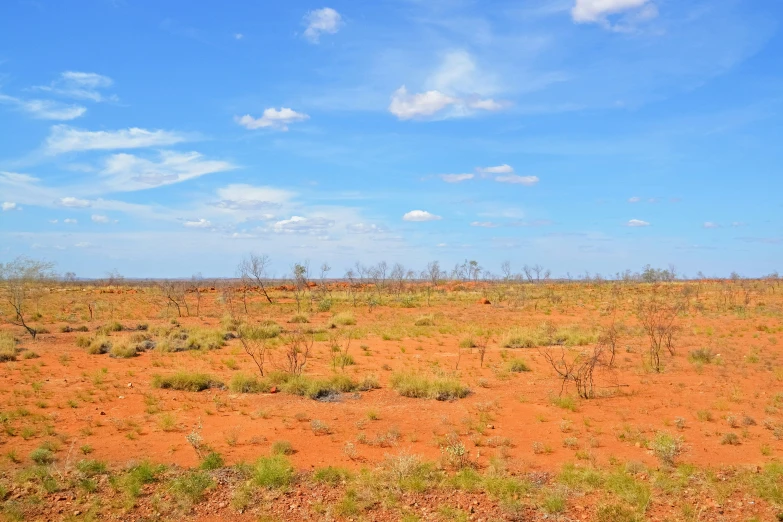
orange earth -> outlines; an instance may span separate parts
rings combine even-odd
[[[775,281],[675,283],[655,290],[651,285],[564,284],[500,286],[474,284],[435,288],[429,306],[424,286],[406,288],[414,297],[403,306],[395,293],[382,294],[371,311],[366,303],[376,288],[360,288],[357,307],[343,285],[324,289],[312,286],[302,308],[310,321],[308,325],[289,324],[297,308],[289,289],[274,288],[272,305],[251,288],[247,314],[237,293],[229,307],[220,290],[204,288],[197,318],[194,293],[187,294],[191,316],[180,317],[154,287],[114,288],[72,286],[42,290],[33,306],[42,316],[34,323],[49,330],[34,341],[21,329],[7,324],[0,327],[20,340],[18,360],[0,363],[0,412],[4,413],[0,449],[6,455],[0,467],[6,503],[13,501],[33,520],[116,516],[127,519],[194,517],[205,520],[257,520],[260,514],[280,520],[343,518],[337,511],[315,512],[311,506],[338,503],[344,491],[303,479],[284,491],[265,496],[264,505],[233,510],[228,488],[216,487],[207,492],[204,500],[182,512],[161,514],[143,494],[134,508],[117,505],[112,487],[101,481],[102,507],[96,508],[91,496],[72,489],[43,494],[14,477],[31,464],[27,456],[46,441],[53,441],[60,474],[86,455],[117,469],[142,460],[185,468],[199,465],[199,456],[185,437],[195,432],[230,465],[267,456],[274,441],[289,441],[295,452],[289,458],[298,472],[334,465],[352,470],[371,469],[392,455],[411,454],[430,462],[443,463],[443,442],[450,436],[464,443],[472,468],[487,470],[492,459],[502,459],[508,472],[554,483],[565,464],[608,470],[631,465],[637,479],[651,484],[653,495],[642,518],[652,520],[773,520],[783,508],[751,487],[720,491],[720,483],[740,473],[756,473],[783,458],[783,296]],[[224,331],[228,315],[249,323],[272,320],[288,331],[307,326],[321,333],[303,373],[315,377],[344,373],[357,380],[372,374],[380,381],[380,390],[343,394],[330,403],[284,393],[244,394],[216,388],[196,393],[153,388],[152,378],[182,370],[204,372],[228,384],[235,373],[258,374],[237,338],[218,349],[162,353],[154,349],[126,359],[90,354],[75,344],[77,336],[94,336],[98,327],[115,321],[130,329],[147,322],[149,330],[197,327]],[[561,382],[541,353],[561,347],[503,348],[503,339],[512,328],[568,327],[595,332],[615,321],[619,334],[616,365],[596,370],[596,398],[580,399],[570,384],[561,395]],[[402,492],[397,506],[378,506],[344,518],[395,521],[405,509],[424,520],[449,519],[445,504],[474,520],[592,520],[605,496],[600,489],[567,495],[565,509],[548,514],[532,501],[510,515],[486,491]],[[647,357],[649,342],[636,315],[636,303],[657,292],[685,304],[676,321],[675,354],[664,353],[662,372],[652,372]],[[650,441],[663,432],[683,441],[677,460],[705,471],[719,485],[681,489],[674,497],[656,489],[652,476],[664,466],[650,448]],[[452,375],[472,389],[466,398],[449,401],[402,397],[389,384],[390,375],[399,371]],[[325,326],[335,313],[352,313],[357,324],[336,327],[354,336],[349,352],[356,364],[335,370]],[[487,330],[490,341],[482,367],[477,348],[460,348],[462,340]],[[509,373],[507,363],[517,357],[529,364],[530,372]],[[307,313],[311,295],[314,309],[321,300],[332,298],[331,311]],[[695,361],[688,354],[706,347],[715,358],[707,363]],[[89,333],[58,333],[65,326],[88,326]],[[590,349],[594,342],[565,349],[569,357]],[[30,495],[39,495],[39,507],[23,505]],[[127,332],[112,332],[109,339],[128,337]],[[325,430],[313,430],[314,419],[326,425]],[[229,472],[217,485],[233,483]],[[273,353],[273,366],[282,362],[280,353]],[[94,308],[94,320],[89,321],[88,303]]]

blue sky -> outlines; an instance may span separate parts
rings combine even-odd
[[[59,270],[93,278],[113,269],[137,277],[230,276],[246,252],[268,253],[276,275],[283,275],[294,261],[330,262],[337,277],[355,262],[398,261],[415,270],[436,259],[446,266],[471,258],[495,274],[506,259],[516,269],[539,262],[555,274],[603,273],[673,263],[684,273],[761,275],[783,268],[783,115],[783,4],[778,0],[403,0],[310,2],[101,0],[57,1],[7,0],[0,11],[0,259],[23,255],[55,261]]]

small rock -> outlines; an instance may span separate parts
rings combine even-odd
[[[73,516],[79,516],[81,513],[81,511],[77,510],[76,509],[73,513]]]
[[[132,388],[133,386],[133,384],[132,383],[128,383],[127,386],[128,388]]]

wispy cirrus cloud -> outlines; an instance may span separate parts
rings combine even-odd
[[[129,149],[167,146],[187,141],[187,136],[177,132],[161,130],[150,130],[134,127],[112,131],[87,131],[64,125],[56,125],[51,128],[50,133],[45,143],[45,149],[48,154],[59,154],[95,150]]]
[[[575,4],[571,11],[573,21],[577,23],[597,23],[608,29],[623,32],[632,30],[635,24],[639,22],[652,19],[658,16],[657,7],[649,0],[576,0]],[[622,22],[613,24],[609,22],[609,16],[620,15],[624,18]]]
[[[265,109],[261,117],[255,118],[248,114],[240,117],[235,115],[235,122],[249,130],[254,130],[262,128],[267,128],[276,129],[282,131],[288,131],[290,124],[305,121],[309,119],[308,114],[301,113],[285,107],[279,109],[271,108]]]
[[[142,190],[177,183],[209,174],[233,170],[237,167],[230,162],[206,159],[203,155],[197,152],[180,152],[163,150],[159,152],[158,158],[153,160],[127,153],[120,153],[112,155],[105,159],[104,166],[100,173],[100,180],[107,191],[131,191]]]
[[[0,93],[0,103],[14,106],[17,109],[27,113],[37,119],[66,121],[75,119],[81,117],[87,110],[84,106],[62,103],[57,101],[36,99],[25,99],[7,95]]]
[[[113,85],[113,80],[106,76],[91,72],[65,71],[55,80],[50,85],[44,86],[36,86],[33,89],[69,98],[87,100],[94,102],[116,101],[117,97],[113,95],[107,96],[100,91]]]
[[[438,176],[443,180],[448,183],[458,183],[472,179],[475,177],[473,173],[465,173],[463,174],[442,174]]]

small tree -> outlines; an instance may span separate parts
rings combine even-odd
[[[262,378],[265,374],[266,363],[271,362],[271,352],[267,342],[270,337],[269,330],[262,327],[243,324],[237,328],[237,335],[241,343],[246,354],[250,356],[256,365]]]
[[[296,376],[301,375],[306,365],[311,353],[314,342],[314,334],[308,334],[298,329],[284,337],[285,353],[284,351],[285,358],[283,370],[292,375]]]
[[[0,263],[0,283],[4,285],[5,295],[5,301],[11,306],[10,323],[24,328],[31,336],[35,340],[38,331],[28,323],[28,308],[30,300],[35,298],[40,292],[42,283],[53,277],[53,263],[35,260],[24,257],[19,257],[12,261],[5,264]]]
[[[243,280],[248,280],[252,281],[257,285],[268,302],[272,305],[273,301],[268,293],[266,284],[268,277],[267,272],[270,262],[269,256],[265,255],[259,255],[251,253],[248,257],[241,262],[238,268],[238,272]]]
[[[655,291],[649,299],[641,300],[637,303],[637,315],[649,340],[649,361],[652,369],[659,374],[662,370],[661,356],[665,347],[672,356],[675,352],[674,337],[677,330],[676,322],[678,315],[682,308],[681,304],[677,302],[673,303],[666,302],[664,298]]]

